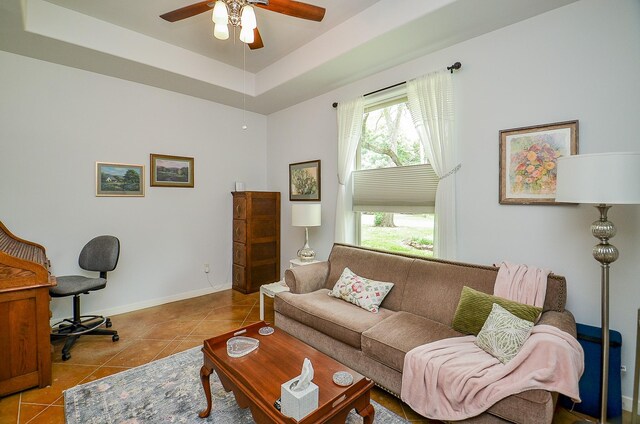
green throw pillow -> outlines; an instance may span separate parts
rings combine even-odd
[[[529,336],[534,325],[533,322],[521,319],[512,314],[497,304],[493,304],[492,310],[477,337],[476,344],[488,353],[495,357],[501,362],[505,364],[515,357]]]
[[[468,334],[478,335],[491,311],[494,303],[498,304],[511,313],[520,318],[528,321],[535,322],[543,309],[541,308],[520,303],[503,298],[483,293],[466,286],[463,286],[459,303],[457,307],[453,321],[453,329],[461,333]]]

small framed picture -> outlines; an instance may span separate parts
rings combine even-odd
[[[321,163],[319,159],[313,161],[294,163],[289,165],[289,197],[290,201],[321,201]]]
[[[194,158],[190,157],[173,156],[156,154],[150,154],[150,186],[157,187],[181,187],[194,188]]]
[[[499,204],[556,204],[555,199],[557,176],[556,164],[559,157],[578,154],[578,120],[570,121],[505,130],[500,131],[499,198]]]
[[[113,196],[111,197],[121,196],[140,197],[144,196],[144,165],[135,165],[114,163],[96,162],[96,196]]]

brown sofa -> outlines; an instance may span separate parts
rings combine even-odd
[[[284,279],[292,292],[277,294],[274,305],[276,326],[373,380],[379,386],[398,396],[400,392],[404,359],[405,354],[414,347],[440,339],[463,335],[452,329],[452,322],[464,285],[492,295],[498,268],[388,253],[347,245],[335,244],[327,261],[286,270]],[[530,390],[509,397],[493,405],[487,412],[465,421],[474,423],[495,422],[512,422],[526,424],[552,422],[557,395],[543,390]],[[370,279],[393,282],[394,286],[382,303],[379,313],[374,314],[342,300],[326,295],[338,279],[346,266],[356,274]],[[553,325],[576,337],[576,327],[573,315],[564,309],[566,300],[566,282],[564,277],[551,274],[548,279],[547,293],[542,315],[538,322]]]

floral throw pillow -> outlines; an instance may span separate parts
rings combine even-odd
[[[394,283],[376,281],[361,277],[353,273],[349,268],[345,268],[340,277],[328,295],[345,300],[373,313],[377,313],[380,305],[385,297],[393,287]]]
[[[505,364],[515,357],[528,337],[534,325],[533,322],[522,319],[517,317],[499,305],[493,304],[492,310],[477,336],[476,343],[478,346]]]

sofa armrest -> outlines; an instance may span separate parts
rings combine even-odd
[[[567,310],[561,312],[549,310],[542,313],[542,314],[536,325],[541,324],[551,325],[560,329],[572,335],[574,338],[577,337],[577,331],[575,319],[571,312]]]
[[[307,293],[323,288],[329,273],[329,261],[324,261],[322,262],[314,263],[285,270],[285,282],[290,289],[291,292],[296,294]]]

